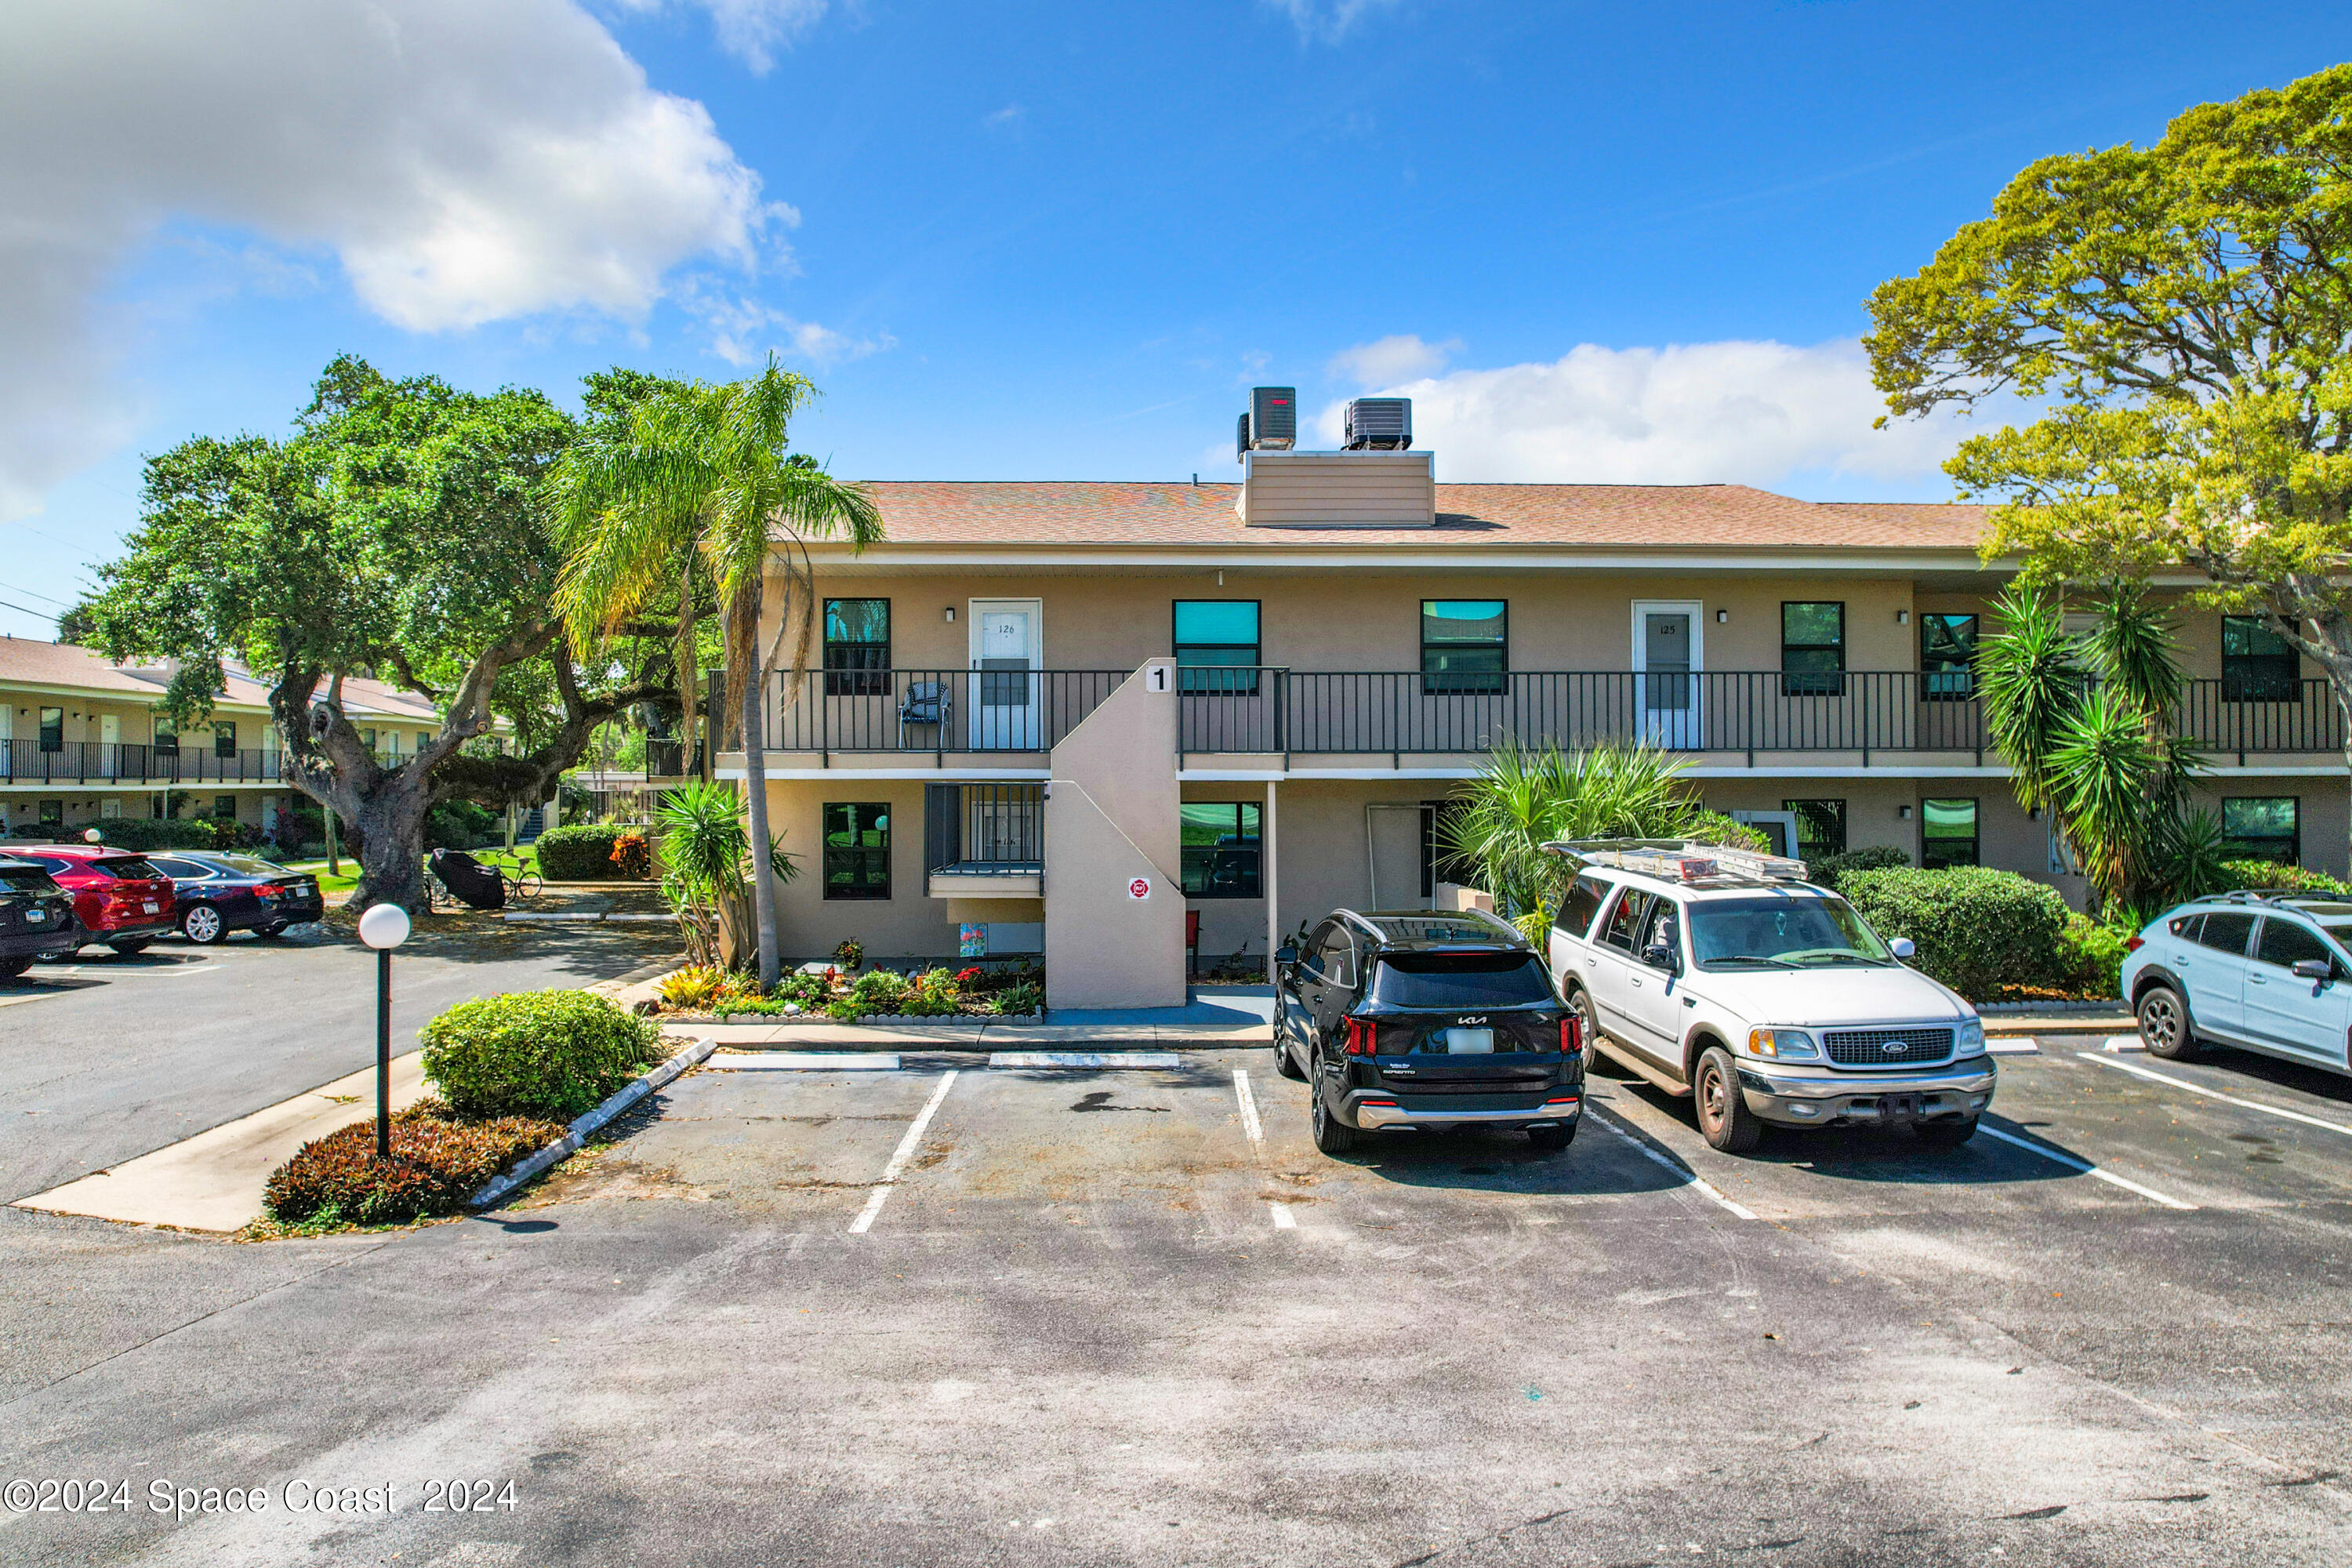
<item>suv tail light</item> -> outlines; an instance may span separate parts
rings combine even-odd
[[[2137,951],[2145,944],[2145,939],[2139,936],[2135,935],[2126,939],[2124,944],[2127,954]]]
[[[1577,1016],[1571,1014],[1562,1018],[1559,1026],[1561,1053],[1568,1055],[1577,1054],[1581,1051],[1580,1023]]]
[[[1369,1057],[1376,1055],[1375,1026],[1350,1016],[1344,1020],[1346,1028],[1345,1049],[1346,1055]]]

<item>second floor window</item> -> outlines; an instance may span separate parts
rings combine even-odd
[[[1784,695],[1843,695],[1845,663],[1843,602],[1783,602],[1782,690]]]
[[[1920,645],[1921,696],[1927,701],[1959,701],[1974,697],[1973,662],[1977,652],[1979,618],[1975,614],[1923,613],[1920,616]]]
[[[1260,602],[1259,601],[1174,601],[1172,608],[1172,654],[1180,668],[1180,690],[1186,692],[1255,692],[1262,657]]]
[[[1507,672],[1507,602],[1426,600],[1422,602],[1421,637],[1423,688],[1424,694],[1502,692],[1506,688]]]
[[[179,740],[173,721],[159,717],[154,721],[152,745],[158,753],[167,756],[176,756],[179,749]]]
[[[890,600],[883,598],[828,599],[824,603],[824,689],[827,696],[887,694],[890,689],[891,647],[890,632]]]
[[[2221,622],[2222,700],[2232,702],[2292,701],[2299,698],[2300,665],[2298,651],[2276,632],[2253,616],[2223,616]]]
[[[226,759],[236,757],[237,753],[237,726],[234,721],[215,721],[213,728],[215,757]]]
[[[60,707],[44,707],[39,710],[38,740],[39,751],[46,752],[61,752],[63,746],[64,710]]]

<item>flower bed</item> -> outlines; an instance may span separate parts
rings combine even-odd
[[[358,1121],[305,1145],[268,1178],[265,1193],[266,1213],[281,1225],[320,1229],[347,1226],[394,1225],[453,1212],[508,1166],[565,1134],[564,1124],[522,1116],[462,1120],[444,1100],[428,1097],[392,1118],[390,1159],[377,1160],[373,1121]]]
[[[845,1023],[867,1020],[911,1023],[978,1023],[1003,1017],[1034,1016],[1043,1009],[1044,980],[1042,970],[992,973],[975,966],[958,971],[939,967],[907,976],[887,969],[868,970],[851,978],[838,967],[811,968],[785,976],[772,994],[761,995],[752,978],[706,965],[683,967],[662,981],[658,994],[663,1017],[720,1022],[731,1017],[755,1017],[782,1023]]]

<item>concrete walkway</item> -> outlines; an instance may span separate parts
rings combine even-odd
[[[267,1177],[304,1144],[373,1114],[376,1070],[371,1067],[291,1099],[79,1180],[16,1201],[19,1208],[211,1232],[234,1232],[261,1215]],[[425,1096],[420,1052],[411,1052],[391,1062],[391,1104],[396,1112]]]
[[[1270,986],[1197,987],[1186,1006],[1151,1009],[1056,1009],[1038,1019],[1013,1018],[978,1023],[816,1024],[755,1022],[677,1026],[714,1038],[727,1050],[889,1050],[905,1047],[988,1052],[1027,1047],[1242,1047],[1270,1044],[1274,1001]]]

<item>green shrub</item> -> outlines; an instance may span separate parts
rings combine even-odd
[[[445,800],[429,807],[425,825],[425,846],[428,848],[468,849],[503,840],[501,816],[469,800]]]
[[[1043,984],[1024,982],[1005,989],[997,996],[997,1011],[1006,1016],[1025,1016],[1039,1013],[1044,1005]]]
[[[2342,896],[2352,893],[2352,888],[2326,873],[2296,866],[2288,866],[2263,860],[2236,860],[2221,863],[2222,881],[2212,890],[2217,892],[2250,889],[2288,889],[2299,892]]]
[[[1719,812],[1706,811],[1695,817],[1683,836],[1691,840],[1702,844],[1760,853],[1769,853],[1771,842],[1761,831]]]
[[[125,818],[99,821],[103,843],[111,847],[141,853],[174,849],[210,849],[215,847],[216,834],[211,822],[195,819]],[[79,835],[62,836],[69,840]]]
[[[571,1120],[599,1103],[658,1058],[658,1027],[602,997],[576,989],[500,994],[459,1004],[433,1019],[421,1032],[425,1073],[460,1115],[478,1118],[520,1114]]]
[[[830,972],[824,973],[797,971],[781,978],[773,995],[782,1000],[797,1003],[805,1008],[817,1006],[830,1000],[832,992]]]
[[[2011,872],[1975,867],[1937,870],[1891,868],[1846,872],[1838,889],[1882,938],[1908,938],[1917,945],[1914,965],[1972,1000],[1990,1000],[2011,987],[2066,988],[2073,975],[2061,942],[2070,911],[2056,889]]]
[[[2076,914],[2070,914],[2060,937],[2066,988],[2086,997],[2105,998],[2121,995],[2120,969],[2127,952],[2126,941],[2137,930],[2126,931]]]
[[[904,978],[892,971],[878,969],[861,973],[849,988],[849,996],[866,1013],[887,1014],[899,1012],[908,994],[908,987]]]
[[[455,1119],[446,1102],[429,1099],[394,1115],[391,1126],[391,1157],[376,1159],[373,1120],[356,1122],[305,1145],[269,1176],[264,1190],[268,1215],[284,1223],[395,1224],[457,1210],[502,1170],[564,1135],[563,1124],[517,1116],[469,1122]]]
[[[1865,847],[1807,861],[1814,883],[1832,890],[1838,889],[1840,879],[1852,872],[1911,867],[1912,862],[1907,852],[1895,846],[1881,845]]]
[[[541,876],[550,881],[585,881],[614,879],[619,871],[613,859],[614,847],[624,828],[611,825],[567,824],[545,832],[534,842]]]

